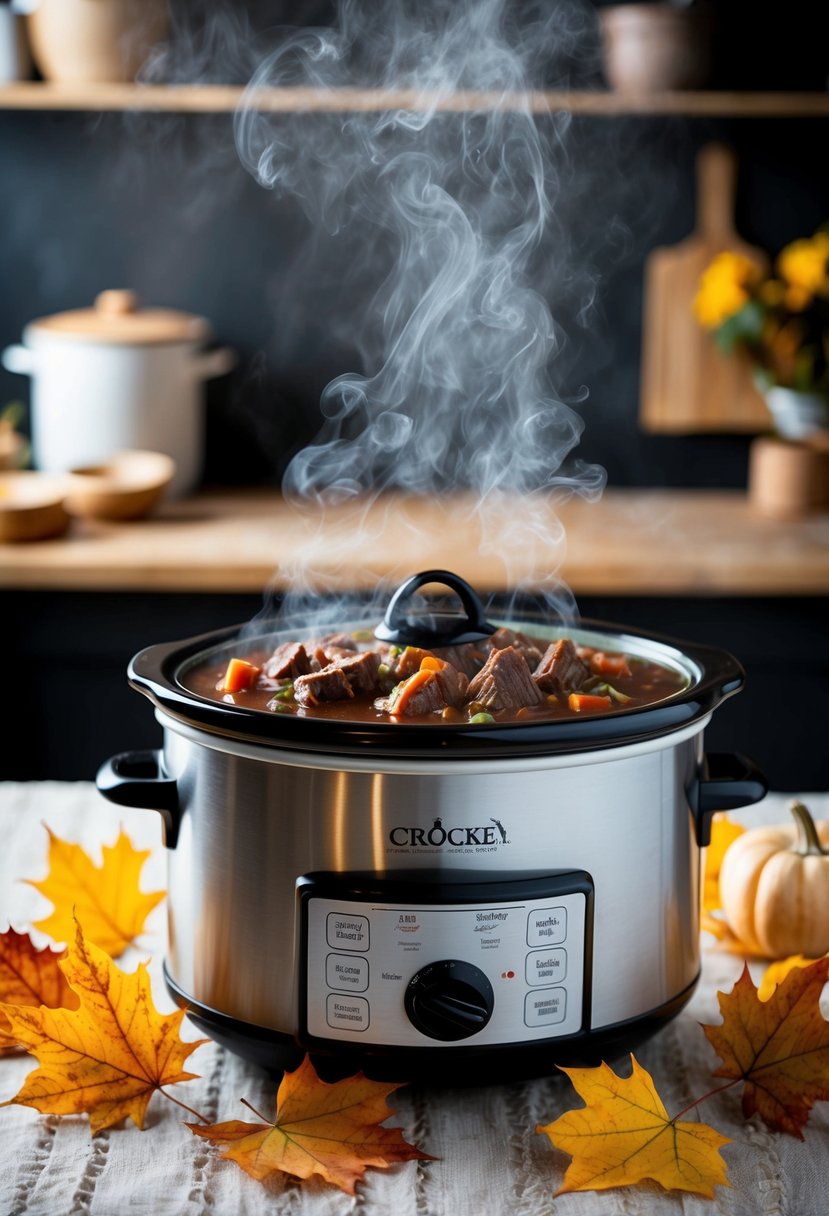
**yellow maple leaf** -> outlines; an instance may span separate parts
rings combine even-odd
[[[10,928],[0,935],[0,1001],[15,1005],[75,1008],[78,1004],[77,997],[71,990],[58,964],[65,956],[65,951],[56,951],[47,947],[37,948],[28,934],[21,934]],[[0,1014],[0,1055],[15,1053],[23,1050],[10,1033],[10,1023],[5,1015]]]
[[[705,858],[702,905],[705,912],[715,912],[722,908],[719,889],[719,878],[723,859],[728,848],[737,838],[745,832],[745,828],[731,820],[724,812],[718,812],[713,816],[710,842],[705,851]]]
[[[416,1159],[433,1159],[404,1140],[400,1129],[379,1126],[393,1113],[385,1098],[401,1085],[371,1081],[361,1074],[330,1084],[320,1079],[307,1055],[299,1068],[284,1075],[277,1094],[276,1120],[253,1123],[236,1120],[207,1126],[186,1124],[194,1134],[215,1142],[231,1145],[221,1155],[234,1161],[251,1176],[261,1181],[278,1172],[305,1179],[317,1174],[349,1194],[355,1194],[355,1186],[369,1166],[384,1168],[395,1163]]]
[[[49,916],[35,923],[35,927],[59,942],[69,942],[73,939],[75,918],[83,925],[86,937],[102,948],[113,958],[118,958],[143,930],[147,915],[164,897],[164,892],[142,893],[139,887],[140,872],[151,850],[136,850],[122,828],[114,845],[102,847],[102,864],[97,866],[81,846],[62,840],[47,827],[49,838],[49,873],[44,880],[27,882],[55,905]]]
[[[154,1007],[147,968],[141,963],[134,974],[123,973],[101,949],[86,940],[78,922],[75,941],[60,966],[79,1003],[77,1010],[23,1007],[9,1004],[0,1005],[16,1041],[37,1057],[40,1067],[28,1075],[17,1095],[0,1105],[18,1104],[32,1107],[43,1113],[62,1114],[89,1113],[92,1133],[108,1128],[129,1116],[142,1129],[146,1108],[154,1092],[197,1075],[182,1071],[183,1062],[204,1040],[184,1043],[178,1034],[184,1011],[162,1016]]]
[[[597,1190],[633,1185],[649,1178],[669,1190],[681,1190],[712,1198],[716,1185],[729,1185],[726,1168],[718,1149],[731,1141],[703,1123],[670,1119],[649,1073],[631,1055],[632,1071],[630,1078],[621,1078],[605,1062],[596,1068],[562,1068],[586,1104],[583,1108],[568,1112],[546,1126],[538,1125],[536,1131],[547,1135],[554,1146],[573,1156],[558,1194],[572,1191]]]
[[[798,954],[774,962],[768,965],[762,977],[757,992],[758,998],[762,1001],[767,1001],[789,973],[796,968],[804,968],[819,960],[815,958],[811,958]]]

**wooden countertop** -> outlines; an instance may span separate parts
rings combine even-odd
[[[321,515],[307,507],[301,511],[285,502],[276,489],[206,490],[186,500],[164,503],[147,519],[123,524],[74,520],[67,535],[52,540],[0,545],[0,587],[17,589],[254,592],[287,585],[309,564],[322,588],[373,586],[380,579],[400,580],[423,568],[449,568],[483,589],[511,587],[523,576],[560,573],[577,595],[829,595],[829,512],[793,521],[768,520],[753,512],[743,492],[608,489],[596,503],[575,499],[557,505],[552,497],[491,500],[482,505],[462,495],[430,500],[389,494],[372,503],[344,504]]]

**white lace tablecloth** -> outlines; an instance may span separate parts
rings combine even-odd
[[[569,1160],[533,1129],[580,1104],[565,1077],[549,1077],[521,1084],[443,1091],[403,1090],[393,1098],[406,1138],[440,1159],[368,1172],[355,1200],[321,1183],[281,1182],[269,1188],[248,1177],[182,1126],[180,1110],[156,1094],[143,1135],[132,1124],[91,1137],[86,1117],[56,1118],[17,1106],[0,1109],[0,1208],[1,1216],[255,1216],[343,1216],[347,1213],[404,1216],[684,1216],[824,1216],[829,1210],[829,1103],[817,1104],[803,1140],[770,1133],[757,1119],[742,1120],[738,1087],[702,1107],[700,1115],[733,1141],[723,1150],[733,1187],[717,1189],[715,1201],[666,1192],[655,1186],[553,1197]],[[88,783],[0,783],[0,920],[24,929],[49,907],[39,894],[19,881],[45,875],[46,824],[63,837],[81,842],[97,857],[100,844],[113,842],[120,821],[137,846],[155,850],[145,867],[143,887],[150,891],[166,884],[157,816],[144,811],[116,810]],[[738,961],[708,950],[698,991],[685,1011],[636,1054],[652,1074],[668,1109],[676,1111],[711,1088],[716,1059],[698,1023],[719,1021],[716,989],[729,990],[742,967]],[[198,1049],[187,1065],[202,1078],[178,1088],[183,1099],[214,1120],[246,1117],[238,1101],[243,1096],[260,1109],[273,1110],[274,1085],[257,1070],[211,1043]],[[172,1008],[160,978],[164,928],[163,904],[150,919],[154,994],[160,1009]],[[26,1057],[0,1059],[0,1100],[13,1096],[34,1062]],[[764,803],[741,814],[745,824],[786,820],[785,796],[770,795]],[[829,818],[829,794],[801,795],[819,817]],[[138,954],[120,961],[125,969],[133,971]]]

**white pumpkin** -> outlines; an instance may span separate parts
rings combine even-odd
[[[784,958],[798,953],[813,959],[829,952],[829,853],[821,846],[829,844],[829,821],[815,823],[804,804],[794,801],[788,806],[795,820],[794,826],[778,825],[752,829],[739,836],[725,851],[719,878],[721,904],[731,929],[753,953],[769,958]]]

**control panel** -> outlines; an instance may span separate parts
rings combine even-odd
[[[591,953],[592,884],[587,874],[568,872],[535,879],[473,883],[377,882],[363,890],[335,876],[311,876],[301,881],[305,1021],[307,1034],[313,1038],[394,1046],[491,1045],[533,1041],[578,1033],[585,1025],[587,963]]]

